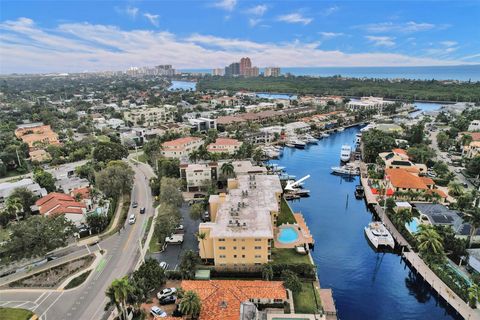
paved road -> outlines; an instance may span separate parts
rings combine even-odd
[[[437,155],[437,159],[442,161],[446,163],[450,171],[454,173],[456,177],[456,178],[460,183],[465,184],[470,188],[474,187],[462,174],[455,171],[459,167],[455,167],[447,162],[451,161],[450,160],[447,156],[448,152],[444,152],[439,149],[437,141],[437,136],[440,131],[437,128],[437,130],[430,132],[430,133],[429,137],[432,142],[431,147],[436,151]]]
[[[99,243],[100,248],[106,249],[106,253],[97,267],[86,282],[76,289],[63,291],[51,290],[5,290],[0,293],[0,306],[19,307],[30,309],[40,316],[44,320],[71,319],[94,320],[101,319],[104,314],[104,307],[107,301],[104,293],[112,281],[129,273],[134,267],[139,258],[139,242],[145,230],[148,217],[153,216],[154,210],[152,206],[152,201],[147,179],[153,176],[152,171],[148,169],[146,165],[133,166],[135,173],[135,182],[131,198],[138,202],[138,209],[130,208],[129,215],[134,212],[138,218],[134,225],[126,225],[125,229],[121,234],[110,237]],[[143,215],[139,215],[140,207],[145,207],[147,212]]]

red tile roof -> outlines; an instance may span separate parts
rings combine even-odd
[[[196,137],[182,137],[184,138],[180,138],[173,140],[165,142],[163,144],[164,147],[175,147],[182,146],[189,143],[198,141],[203,139]]]
[[[428,189],[427,185],[422,178],[403,169],[386,169],[386,174],[387,174],[392,185],[397,188],[416,189]]]
[[[287,300],[286,291],[281,281],[264,281],[256,280],[252,281],[232,280],[217,280],[203,281],[183,280],[180,286],[186,291],[195,291],[200,297],[202,304],[200,319],[205,320],[236,320],[240,319],[240,307],[241,303],[254,299],[278,299],[283,301]]]
[[[398,148],[391,150],[395,153],[407,156],[408,158],[408,155],[406,151],[403,149]]]
[[[88,199],[90,196],[90,188],[88,187],[83,187],[85,188],[80,188],[72,190],[71,194],[74,198],[77,194],[80,194],[81,195],[81,199]]]
[[[71,196],[65,194],[59,193],[51,193],[37,200],[35,204],[39,207],[40,214],[44,215],[48,215],[75,214],[83,214],[83,209],[85,209],[86,205],[82,203],[78,202]]]

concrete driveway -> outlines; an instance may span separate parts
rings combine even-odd
[[[198,252],[198,241],[195,235],[198,230],[200,220],[195,221],[190,218],[189,213],[189,205],[184,204],[180,210],[183,218],[183,223],[185,233],[184,238],[184,242],[181,244],[169,244],[163,252],[157,253],[153,253],[147,254],[147,256],[155,259],[160,262],[163,261],[167,262],[170,270],[176,270],[180,261],[182,253],[188,250],[193,250]]]

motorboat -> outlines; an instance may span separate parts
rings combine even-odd
[[[324,132],[324,133],[321,134],[321,137],[325,138],[331,136],[329,134]]]
[[[368,226],[364,228],[365,233],[372,244],[376,249],[380,246],[388,246],[393,249],[395,246],[395,242],[392,236],[385,226],[382,222],[376,221],[377,222],[372,222],[368,224]]]
[[[294,142],[289,142],[285,143],[285,146],[292,148],[293,148],[296,146],[292,143]]]
[[[332,173],[341,175],[356,176],[360,174],[359,169],[355,167],[349,165],[345,165],[343,166],[339,166],[331,167]]]
[[[337,132],[341,132],[345,130],[345,128],[343,127],[339,127],[338,129],[337,127]]]
[[[340,156],[341,161],[346,162],[348,162],[349,161],[351,157],[351,153],[352,149],[350,145],[343,145],[341,149]]]
[[[306,145],[306,143],[304,141],[297,139],[298,140],[294,140],[293,143],[295,147],[296,148],[300,149],[304,149]]]
[[[305,139],[307,143],[312,144],[317,144],[319,140],[309,134],[307,134],[304,136],[304,140]]]
[[[355,191],[355,197],[358,199],[360,199],[364,197],[365,193],[364,187],[361,185],[357,185]]]

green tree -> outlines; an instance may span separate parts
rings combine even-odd
[[[449,170],[447,164],[441,161],[439,161],[435,163],[433,167],[434,172],[439,176],[442,177],[448,174]]]
[[[109,220],[107,216],[103,214],[91,213],[86,216],[86,221],[87,225],[91,228],[92,233],[96,234],[100,233],[105,230],[105,229],[109,224]]]
[[[179,207],[183,204],[183,200],[182,194],[180,190],[181,186],[181,182],[179,179],[163,177],[161,181],[160,194],[159,199],[161,203],[167,203]]]
[[[395,222],[397,226],[404,225],[410,223],[413,219],[413,214],[411,210],[405,209],[401,209],[392,215],[394,216],[392,217]]]
[[[14,190],[10,195],[10,197],[17,198],[19,199],[21,203],[23,208],[23,212],[27,215],[31,214],[31,210],[30,207],[35,204],[37,197],[33,192],[28,189],[24,187],[20,187],[15,189]]]
[[[50,251],[67,244],[67,240],[73,235],[75,228],[72,223],[63,216],[52,217],[32,216],[9,226],[10,233],[10,238],[5,245],[5,256],[13,260],[32,257],[41,256]]]
[[[52,174],[49,173],[42,169],[36,169],[34,172],[34,181],[38,183],[41,187],[45,188],[48,192],[52,192],[56,190],[55,184],[55,180]]]
[[[448,190],[450,195],[456,197],[457,197],[463,194],[464,191],[462,186],[459,183],[452,181],[448,184]]]
[[[190,207],[190,212],[189,210],[190,216],[190,218],[193,220],[198,220],[202,218],[203,213],[205,210],[204,205],[201,203],[196,203],[191,206]]]
[[[379,153],[388,151],[392,149],[395,145],[395,140],[394,136],[375,129],[366,132],[362,135],[362,139],[364,147],[364,157],[366,162],[370,163],[374,163]]]
[[[436,155],[434,150],[426,145],[422,144],[421,144],[414,146],[407,149],[407,152],[410,157],[414,162],[426,164],[432,161],[432,160],[435,156]]]
[[[196,237],[197,235],[197,239],[201,242],[204,254],[206,255],[205,243],[204,242],[207,238],[207,233],[203,232],[197,232]]]
[[[128,151],[125,147],[118,143],[110,142],[99,142],[95,148],[94,148],[92,156],[95,161],[100,162],[107,163],[114,160],[120,160],[128,156]]]
[[[179,269],[182,275],[183,280],[184,279],[193,279],[193,278],[195,274],[196,267],[201,261],[201,260],[198,254],[192,250],[188,250],[183,253],[181,259],[179,266]]]
[[[468,289],[468,300],[470,307],[475,308],[476,308],[477,303],[480,299],[480,287],[476,284],[472,284]]]
[[[18,213],[22,212],[23,208],[23,206],[20,198],[14,197],[10,197],[6,199],[4,211],[5,210],[11,218],[13,215],[18,222],[19,218]]]
[[[281,274],[282,279],[285,287],[286,288],[290,290],[294,293],[297,293],[302,291],[302,285],[300,280],[296,274],[293,271],[289,270],[283,270]]]
[[[124,277],[119,279],[115,279],[107,290],[106,295],[109,300],[107,307],[111,305],[116,306],[121,316],[121,320],[127,320],[127,300],[132,293],[134,292],[134,288],[129,281],[127,276]]]
[[[132,188],[133,184],[134,172],[126,162],[120,161],[111,161],[106,168],[95,174],[95,179],[96,185],[107,197],[111,197],[113,198],[130,192]]]
[[[262,278],[267,281],[271,281],[273,278],[274,273],[273,272],[272,266],[268,264],[267,264],[262,267]]]
[[[164,285],[166,281],[166,277],[164,271],[156,260],[152,258],[149,258],[140,266],[138,270],[134,271],[132,277],[133,283],[140,291],[143,299],[147,299],[150,293],[154,290]]]
[[[438,133],[437,138],[438,147],[442,150],[445,151],[449,149],[453,144],[453,142],[450,138],[448,134],[442,131]]]
[[[468,212],[464,215],[464,219],[470,224],[470,232],[469,247],[471,247],[473,240],[473,238],[476,234],[480,227],[480,208],[476,207]]]
[[[419,224],[419,231],[415,235],[418,244],[417,246],[420,252],[427,262],[432,263],[437,263],[443,260],[444,250],[442,242],[443,240],[439,234],[433,226],[423,224]]]
[[[192,318],[190,319],[195,319],[199,316],[201,311],[201,307],[202,307],[200,298],[196,292],[192,291],[186,291],[183,295],[179,307],[180,311],[184,314],[188,315]]]
[[[232,163],[233,162],[225,162],[227,163],[223,163],[221,167],[221,171],[224,176],[228,178],[234,175],[234,167]]]
[[[477,156],[471,159],[468,163],[466,167],[466,170],[469,175],[473,177],[478,177],[480,174],[480,155],[477,155]]]

